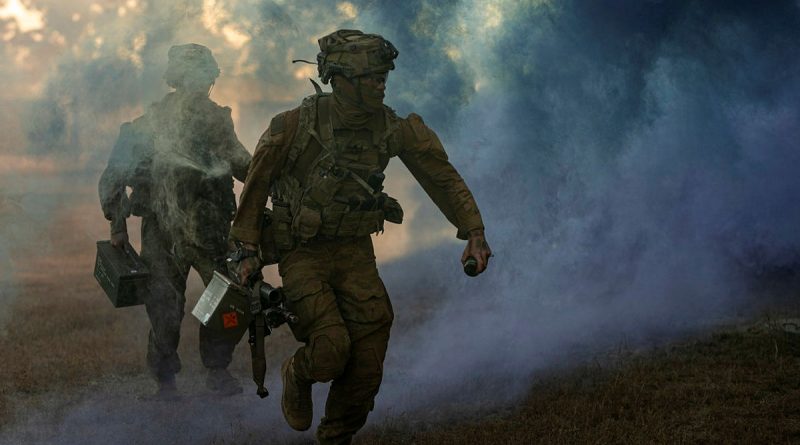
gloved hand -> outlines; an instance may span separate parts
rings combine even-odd
[[[120,249],[124,249],[125,245],[130,240],[126,231],[121,231],[123,232],[119,232],[111,234],[110,242],[113,247]]]
[[[235,249],[229,254],[228,267],[229,273],[231,277],[237,280],[240,285],[245,285],[249,277],[254,273],[261,269],[262,266],[258,256],[258,247],[251,244],[239,243]]]
[[[468,259],[473,258],[476,262],[473,276],[482,273],[488,266],[489,257],[493,256],[491,250],[485,238],[483,229],[477,229],[469,231],[468,235],[468,240],[461,259],[462,265],[466,266]]]

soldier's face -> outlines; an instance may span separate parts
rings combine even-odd
[[[361,94],[366,106],[370,108],[380,109],[383,105],[383,100],[385,96],[386,84],[388,80],[388,72],[383,72],[381,73],[375,73],[359,77],[359,86],[361,90]]]

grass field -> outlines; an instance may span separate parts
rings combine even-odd
[[[407,427],[376,427],[359,437],[360,444],[526,444],[530,443],[571,444],[648,443],[779,444],[800,443],[800,334],[784,331],[781,323],[775,322],[719,332],[707,338],[673,345],[644,354],[632,355],[611,366],[586,365],[562,374],[548,376],[532,382],[530,391],[523,403],[482,418],[474,418],[443,425],[429,425],[423,432]]]
[[[714,333],[647,351],[611,351],[570,369],[553,370],[533,376],[526,396],[516,404],[485,410],[464,410],[456,415],[442,414],[433,422],[407,416],[373,422],[355,438],[357,444],[513,444],[704,443],[781,444],[800,443],[800,331],[786,319],[799,313],[792,307],[782,309],[779,317],[764,316],[745,325],[726,327]],[[18,296],[9,311],[0,342],[0,431],[27,422],[32,414],[54,411],[69,412],[88,389],[109,390],[111,382],[138,381],[132,392],[150,392],[144,362],[147,322],[140,308],[114,310],[88,275],[94,259],[85,253],[91,239],[78,237],[70,240],[54,239],[60,253],[29,258],[17,264]],[[223,433],[206,443],[275,443],[262,431],[248,431],[246,426],[233,433]],[[180,352],[186,363],[184,374],[198,373],[195,330],[185,326]],[[271,342],[271,353],[283,358],[295,345],[284,329]],[[233,372],[246,377],[249,364],[247,348],[238,347]],[[307,443],[310,436],[288,436],[279,443]],[[195,279],[189,291],[196,296],[200,287]],[[63,225],[80,225],[82,221],[64,220]],[[49,443],[27,436],[31,443]]]

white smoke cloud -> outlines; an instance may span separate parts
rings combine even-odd
[[[191,41],[211,47],[223,71],[211,98],[233,108],[239,137],[250,148],[273,114],[296,105],[311,90],[305,77],[315,74],[312,66],[290,64],[292,58],[314,59],[317,38],[341,26],[384,34],[401,50],[386,100],[402,114],[417,112],[442,136],[451,158],[474,191],[487,224],[488,239],[497,254],[485,276],[468,280],[458,265],[461,245],[452,241],[453,231],[399,165],[391,165],[386,187],[405,204],[409,221],[377,238],[379,257],[396,259],[382,270],[398,316],[386,366],[386,381],[370,421],[434,411],[473,399],[498,404],[519,396],[535,371],[587,356],[623,339],[634,342],[668,338],[753,307],[752,276],[779,268],[795,271],[798,263],[797,152],[800,88],[797,69],[798,8],[795,2],[775,2],[768,7],[741,2],[623,2],[615,9],[573,1],[411,2],[279,2],[210,0],[206,1],[115,3],[114,9],[73,2],[47,2],[44,34],[60,34],[66,43],[42,42],[37,46],[19,34],[3,44],[3,56],[20,63],[0,71],[16,87],[2,93],[3,101],[40,101],[37,124],[53,133],[27,148],[3,146],[5,150],[58,158],[64,146],[69,157],[81,159],[90,179],[104,163],[118,127],[166,92],[162,77],[168,46]],[[14,241],[7,235],[0,243],[6,249]]]

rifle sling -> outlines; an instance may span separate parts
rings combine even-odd
[[[269,395],[268,391],[264,385],[266,370],[265,345],[264,341],[266,326],[266,322],[263,312],[256,315],[249,328],[250,332],[250,339],[249,343],[251,352],[253,379],[257,386],[257,394],[263,399]]]
[[[269,395],[268,391],[264,385],[266,370],[265,343],[264,338],[268,334],[265,316],[259,302],[258,309],[254,315],[253,321],[249,325],[249,343],[251,354],[253,380],[257,386],[257,394],[260,398],[264,398]],[[253,289],[251,296],[254,304],[259,298],[259,285]]]

